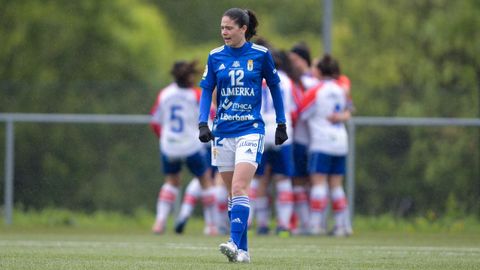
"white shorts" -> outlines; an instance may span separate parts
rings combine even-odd
[[[233,171],[235,165],[241,162],[247,162],[257,167],[261,160],[264,149],[264,135],[258,134],[249,134],[239,137],[227,138],[215,137],[215,139],[212,143],[212,165],[218,167],[219,172],[228,171]]]

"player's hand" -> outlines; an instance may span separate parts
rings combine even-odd
[[[282,123],[278,123],[277,126],[275,134],[275,145],[280,145],[284,143],[288,138],[287,132],[286,129],[286,124]]]
[[[209,142],[209,141],[214,139],[214,137],[208,126],[208,124],[204,122],[200,123],[199,124],[199,140],[204,143]]]

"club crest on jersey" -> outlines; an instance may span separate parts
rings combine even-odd
[[[247,69],[248,71],[252,71],[253,69],[253,60],[249,59],[247,63]]]
[[[236,68],[239,67],[240,67],[240,65],[239,61],[234,61],[232,65],[232,67]]]

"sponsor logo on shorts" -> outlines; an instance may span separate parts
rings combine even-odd
[[[246,141],[242,141],[239,145],[239,147],[257,147],[258,145],[258,143],[256,142]]]

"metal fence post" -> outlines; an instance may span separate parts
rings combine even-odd
[[[349,149],[347,157],[346,187],[347,195],[349,205],[350,215],[351,221],[353,222],[354,213],[355,205],[354,197],[355,187],[355,123],[351,120],[347,122],[348,136],[348,149]]]
[[[332,11],[333,9],[332,0],[323,0],[323,24],[322,26],[323,30],[322,30],[324,49],[324,53],[331,53],[332,49],[332,41],[331,37],[332,27],[332,16],[333,18]]]
[[[4,192],[5,206],[5,225],[12,225],[13,208],[14,192],[14,185],[13,181],[14,175],[14,125],[13,120],[8,120],[6,123],[6,136],[5,145],[6,149],[5,156],[5,188]]]

